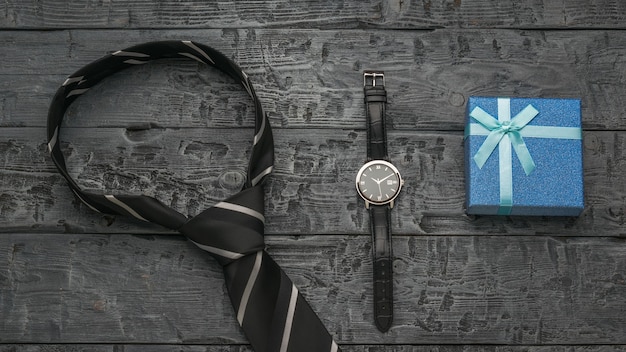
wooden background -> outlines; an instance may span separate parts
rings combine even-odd
[[[276,145],[276,167],[266,187],[267,249],[293,280],[345,351],[626,351],[626,2],[619,0],[487,0],[303,1],[5,0],[0,5],[0,351],[218,351],[251,352],[234,316],[217,262],[175,233],[131,219],[98,215],[76,201],[46,154],[46,115],[53,93],[68,75],[104,54],[146,41],[169,39],[193,40],[215,47],[233,59],[248,73],[272,122]],[[190,61],[166,60],[118,73],[82,96],[68,111],[61,137],[71,173],[83,187],[118,192],[145,192],[186,214],[194,215],[241,188],[252,137],[253,105],[240,87],[223,74]],[[464,166],[462,140],[465,105],[470,95],[529,97],[577,97],[583,99],[585,212],[578,218],[469,216],[464,213]],[[352,181],[367,152],[361,75],[364,68],[385,70],[388,93],[389,151],[407,182],[392,214],[395,299],[395,318],[393,328],[384,335],[373,326],[369,220]]]

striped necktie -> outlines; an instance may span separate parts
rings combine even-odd
[[[200,248],[211,254],[223,267],[227,289],[239,323],[256,352],[306,352],[339,351],[338,347],[322,323],[287,275],[265,251],[264,234],[264,194],[262,183],[273,169],[273,139],[269,121],[246,74],[233,62],[217,51],[207,46],[189,41],[163,41],[142,44],[112,53],[82,68],[68,78],[58,90],[49,109],[47,130],[48,138],[48,150],[60,173],[66,178],[71,190],[78,199],[92,210],[103,213],[131,216],[143,221],[155,223],[179,231]],[[161,58],[180,58],[185,57],[218,68],[240,82],[255,103],[255,132],[246,181],[242,191],[195,216],[188,218],[154,198],[146,195],[123,195],[101,194],[82,190],[68,173],[59,141],[59,129],[67,107],[77,98],[107,76],[123,69]]]

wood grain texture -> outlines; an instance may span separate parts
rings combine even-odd
[[[76,201],[46,154],[45,119],[53,94],[68,75],[104,54],[151,40],[187,39],[205,43],[227,54],[249,74],[272,124],[276,141],[276,169],[266,185],[268,250],[291,277],[346,352],[597,352],[626,351],[626,80],[626,2],[619,0],[331,0],[212,1],[190,0],[7,0],[0,2],[0,288],[0,352],[92,351],[113,352],[252,352],[236,322],[219,267],[213,259],[175,233],[128,218],[97,215]],[[214,70],[185,60],[168,60],[131,69],[107,79],[70,106],[61,136],[71,172],[84,187],[124,193],[146,192],[186,214],[195,214],[240,189],[252,138],[252,103],[237,84]],[[577,218],[465,216],[462,134],[466,101],[470,96],[577,97],[582,98],[586,212]],[[368,216],[354,189],[353,176],[365,158],[365,129],[361,73],[366,69],[383,69],[387,76],[390,152],[408,182],[392,214],[394,260],[395,320],[391,332],[382,335],[374,328],[371,305],[371,243]]]
[[[53,28],[173,28],[187,27],[198,28],[285,27],[295,28],[352,28],[356,27],[393,29],[404,28],[412,29],[450,27],[473,28],[586,28],[601,27],[623,28],[626,17],[626,4],[618,0],[571,0],[565,1],[543,0],[448,0],[444,1],[422,0],[403,1],[397,0],[373,1],[302,1],[278,0],[261,2],[249,1],[245,2],[193,1],[178,2],[173,0],[161,1],[136,0],[132,1],[111,0],[98,2],[83,0],[68,2],[61,0],[7,0],[0,5],[0,28],[48,29]]]
[[[249,74],[274,127],[363,129],[362,74],[363,69],[381,69],[386,72],[389,95],[388,115],[395,130],[461,131],[468,96],[574,97],[582,99],[583,125],[586,130],[626,130],[626,76],[619,73],[626,71],[626,38],[621,31],[541,31],[441,29],[433,31],[317,30],[225,29],[220,30],[195,30],[103,31],[85,30],[38,32],[34,31],[0,31],[0,42],[5,43],[0,55],[1,126],[43,126],[51,97],[66,76],[105,54],[140,42],[167,39],[191,39],[213,46],[232,58]],[[245,117],[252,105],[241,88],[214,70],[192,62],[182,61],[151,64],[129,70],[110,78],[97,87],[88,102],[73,104],[71,114],[81,117],[70,121],[75,126],[93,126],[95,120],[84,118],[95,113],[101,114],[94,126],[124,127],[151,122],[162,127],[242,126],[251,123]]]
[[[495,234],[577,236],[624,236],[626,185],[626,132],[584,132],[584,145],[586,211],[578,218],[470,216],[464,214],[464,159],[461,133],[428,133],[389,131],[390,157],[405,176],[405,187],[392,213],[393,232],[399,234],[473,234]],[[147,127],[142,129],[98,128],[69,128],[62,130],[61,135],[70,173],[85,188],[110,193],[144,193],[155,197],[184,214],[194,215],[237,192],[243,185],[252,137],[252,129],[168,129]],[[351,130],[320,130],[278,129],[274,131],[276,152],[275,169],[266,187],[266,204],[267,232],[273,234],[369,234],[369,218],[354,188],[354,177],[366,156],[366,132]],[[76,200],[48,157],[43,128],[3,128],[9,138],[0,145],[0,232],[39,232],[164,233],[164,228],[127,218],[96,214]]]
[[[368,237],[336,236],[303,236],[279,238],[270,235],[267,241],[270,253],[292,279],[339,343],[378,344],[437,344],[444,340],[449,344],[509,344],[514,345],[625,344],[626,316],[626,253],[621,239],[603,238],[561,238],[510,236],[476,237],[394,237],[395,321],[390,333],[380,334],[372,324],[371,297],[371,246]],[[182,238],[168,236],[15,234],[0,236],[0,314],[0,343],[65,343],[246,344],[245,339],[236,323],[217,262]]]
[[[617,352],[626,351],[626,345],[578,346],[580,345],[550,346],[538,346],[534,345],[520,346],[467,345],[392,345],[382,348],[378,345],[342,345],[341,350],[348,352],[379,352],[383,351],[390,352]],[[4,345],[0,344],[0,352],[254,352],[251,348],[245,345],[156,345],[88,344],[79,344],[65,345],[43,344],[38,345],[28,344],[16,344]]]

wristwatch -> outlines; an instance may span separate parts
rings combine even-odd
[[[403,185],[403,181],[398,170],[389,160],[387,152],[387,141],[385,121],[386,92],[385,88],[384,73],[380,71],[364,71],[364,90],[367,121],[367,134],[368,138],[367,151],[368,160],[359,170],[356,177],[356,188],[358,193],[363,199],[370,215],[370,227],[372,235],[374,293],[374,317],[377,328],[382,332],[388,331],[391,326],[393,318],[393,293],[390,212]]]

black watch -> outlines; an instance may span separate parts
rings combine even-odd
[[[391,241],[390,211],[403,185],[403,181],[398,170],[389,160],[387,153],[387,141],[385,121],[385,115],[386,93],[383,73],[379,71],[365,71],[364,76],[364,89],[367,123],[367,133],[368,137],[367,154],[368,160],[357,173],[356,180],[356,188],[359,195],[364,199],[366,208],[369,210],[372,236],[374,292],[374,313],[375,323],[378,329],[383,332],[388,331],[391,326],[393,318],[393,294],[392,265],[393,261]]]

